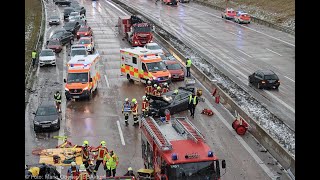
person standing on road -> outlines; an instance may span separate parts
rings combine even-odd
[[[143,96],[142,99],[143,100],[142,103],[142,113],[143,117],[147,117],[148,116],[149,104],[149,103],[146,96]]]
[[[110,152],[105,155],[103,163],[104,165],[104,167],[106,171],[106,177],[110,177],[111,176],[115,177],[116,173],[116,169],[118,165],[119,161],[119,159],[115,153],[114,153],[112,149]]]
[[[155,96],[160,97],[161,95],[161,93],[162,91],[160,86],[158,86],[157,89]]]
[[[152,91],[152,95],[155,96],[156,96],[157,92],[157,84],[154,84],[154,87]]]
[[[131,105],[128,98],[126,98],[122,108],[122,113],[124,114],[125,118],[125,123],[127,127],[129,124],[128,122],[129,114],[131,111]]]
[[[145,89],[145,94],[147,97],[152,94],[152,87],[151,82],[152,81],[148,80],[147,85]]]
[[[55,95],[54,93],[54,98],[56,103],[56,107],[60,113],[61,111],[61,96],[59,91],[56,91]]]
[[[93,172],[94,174],[95,177],[96,175],[96,173],[99,168],[100,164],[103,163],[103,160],[105,156],[108,152],[108,150],[106,146],[106,142],[105,141],[101,141],[99,146],[92,150],[90,151],[93,152],[98,152],[96,160],[96,164]]]
[[[139,125],[138,116],[138,104],[136,99],[134,97],[132,100],[133,105],[132,103],[132,108],[131,108],[133,116],[134,123],[133,126]]]
[[[187,74],[186,77],[190,77],[191,75],[190,74],[190,70],[192,63],[191,59],[188,57],[186,63]]]
[[[33,50],[32,53],[32,67],[34,67],[36,63],[36,57],[37,53],[36,50]]]
[[[83,140],[82,150],[82,152],[81,150],[83,164],[84,164],[87,169],[89,165],[89,152],[90,150],[89,143],[86,139],[84,142]]]
[[[191,118],[192,116],[194,119],[194,114],[196,106],[198,103],[198,99],[196,95],[194,94],[196,93],[191,93],[193,94],[190,94],[189,98],[189,102],[188,106],[191,114]]]
[[[163,85],[162,92],[161,94],[163,94],[169,91],[169,87],[167,82],[166,81]]]

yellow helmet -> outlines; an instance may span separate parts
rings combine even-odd
[[[100,144],[100,145],[105,146],[106,144],[106,142],[105,141],[101,141]]]
[[[132,171],[133,170],[131,166],[130,168],[129,166],[128,171]]]
[[[134,99],[133,97],[132,102],[135,103],[136,101],[135,97]]]
[[[158,85],[157,90],[160,90],[162,88],[159,86]]]
[[[178,94],[178,89],[176,89],[175,91],[174,89],[174,94]]]
[[[84,141],[83,142],[83,146],[88,146],[89,144],[90,143],[86,140]]]

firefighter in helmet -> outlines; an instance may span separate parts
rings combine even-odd
[[[87,169],[89,165],[89,154],[90,150],[91,150],[89,146],[89,143],[86,139],[84,142],[83,140],[82,150],[82,152],[81,150],[83,164],[84,164]]]
[[[158,88],[157,84],[154,84],[154,87],[152,91],[152,95],[155,96],[156,96],[157,92],[157,86]]]
[[[99,168],[100,165],[103,161],[103,159],[106,154],[107,152],[108,154],[108,150],[106,146],[106,142],[105,141],[101,141],[99,146],[92,150],[90,151],[93,152],[98,152],[96,160],[96,164],[93,172],[95,177],[96,175],[96,173]]]
[[[152,95],[152,88],[153,88],[151,84],[151,82],[152,81],[148,80],[147,85],[145,89],[145,93],[147,97],[150,95]]]
[[[128,122],[129,114],[131,111],[131,105],[128,98],[126,98],[122,108],[122,113],[123,113],[125,117],[125,121],[126,127],[129,123]]]
[[[154,95],[160,97],[161,95],[161,87],[159,86],[158,85],[156,95]]]
[[[134,123],[133,126],[139,125],[138,118],[138,104],[136,99],[134,97],[132,100],[132,104],[131,108],[133,116]]]
[[[163,94],[169,91],[169,87],[167,82],[166,82],[163,84],[162,93]]]
[[[142,114],[145,118],[146,117],[148,116],[149,108],[149,102],[146,96],[143,96],[142,99],[143,100],[142,103]]]

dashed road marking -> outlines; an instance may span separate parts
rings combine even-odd
[[[119,132],[122,145],[125,146],[125,143],[122,131],[120,124],[120,122],[118,119],[117,122]]]
[[[104,75],[106,83],[108,88],[110,88],[108,80],[106,75]]]
[[[281,56],[282,56],[282,55],[270,49],[266,48],[268,51],[273,52],[273,53],[278,55]]]
[[[250,55],[246,53],[241,50],[237,49],[238,51],[242,53],[251,58],[253,57],[251,56]]]
[[[296,82],[294,80],[286,76],[283,76],[286,78],[294,82]]]

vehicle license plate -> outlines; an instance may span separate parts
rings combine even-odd
[[[51,126],[49,125],[42,125],[43,128],[47,128]]]
[[[79,98],[79,96],[73,96],[73,98]]]

